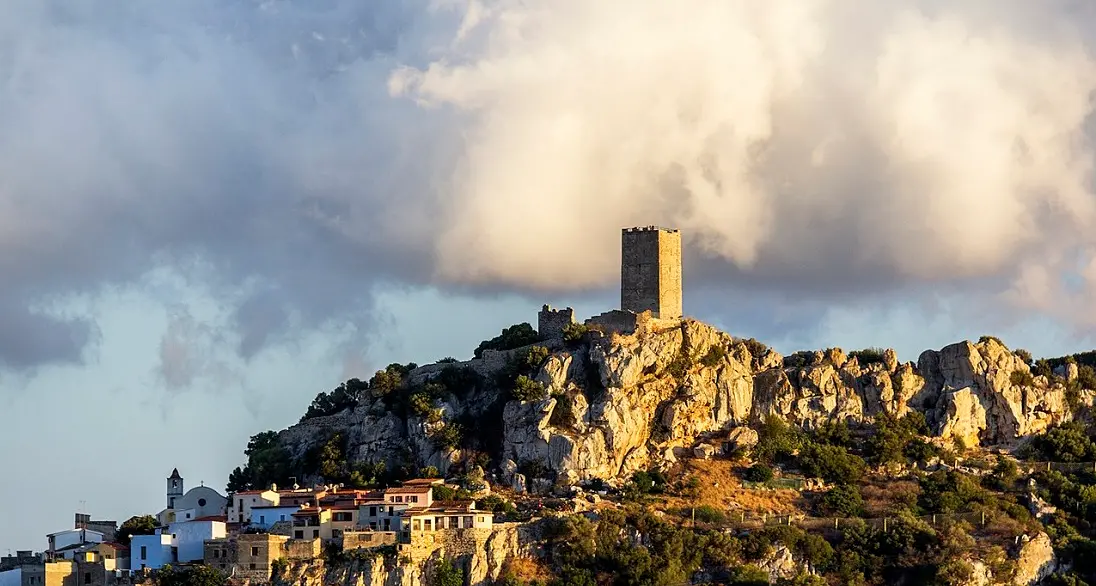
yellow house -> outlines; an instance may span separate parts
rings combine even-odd
[[[402,531],[411,533],[463,529],[493,529],[493,514],[488,511],[476,511],[474,501],[468,501],[436,501],[433,506],[423,509],[408,509],[402,512],[400,526]]]
[[[333,512],[329,509],[322,509],[318,507],[304,507],[292,514],[293,520],[293,539],[309,539],[320,538],[322,530],[325,524],[330,525]]]
[[[350,503],[335,505],[325,510],[325,512],[331,513],[327,521],[321,520],[320,537],[324,540],[336,540],[342,538],[343,534],[348,531],[353,531],[358,527],[359,511],[358,504]]]

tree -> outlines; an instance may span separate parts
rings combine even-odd
[[[458,567],[449,559],[444,559],[439,562],[435,568],[433,580],[431,582],[431,586],[463,586],[464,582],[464,573],[463,569]]]
[[[150,515],[144,515],[142,516],[133,516],[122,523],[116,533],[115,541],[122,545],[128,546],[133,535],[153,535],[158,524],[156,519]]]
[[[744,477],[747,481],[760,483],[767,482],[773,479],[774,475],[773,469],[768,465],[761,463],[756,463],[746,470]]]
[[[250,489],[265,488],[274,483],[285,484],[292,474],[292,460],[288,451],[281,445],[277,432],[265,431],[251,437],[245,450],[248,461],[243,468],[238,467],[230,473],[227,491],[231,493]]]

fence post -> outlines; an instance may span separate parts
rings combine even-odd
[[[985,517],[985,513],[983,510],[981,513],[981,524],[984,526],[986,523]]]
[[[932,523],[935,527],[936,523],[936,514],[933,514],[932,517]]]
[[[887,531],[887,519],[885,516],[883,519],[883,530],[885,534]]]
[[[838,519],[836,516],[834,519],[834,528],[835,530],[838,529]]]

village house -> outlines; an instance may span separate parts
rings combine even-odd
[[[169,564],[194,562],[204,559],[204,543],[208,540],[224,538],[227,534],[225,517],[208,517],[193,520],[173,523],[165,528],[157,528],[154,535],[134,535],[131,541],[132,569],[155,570]]]
[[[232,578],[259,581],[266,581],[270,579],[273,561],[283,558],[291,559],[289,554],[295,550],[286,544],[290,541],[286,536],[261,533],[241,534],[234,537],[209,540],[205,541],[203,560],[205,564],[220,570]],[[296,550],[309,553],[309,559],[319,552],[318,541],[308,541]]]
[[[404,510],[401,514],[400,530],[408,539],[414,539],[414,533],[421,532],[433,532],[452,529],[493,529],[493,514],[488,511],[476,511],[475,502],[471,500],[465,501],[436,501],[429,507],[421,509],[416,508]]]

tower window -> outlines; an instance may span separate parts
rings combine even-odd
[[[206,506],[206,501],[204,498],[200,498],[197,502],[199,507],[203,507]]]

